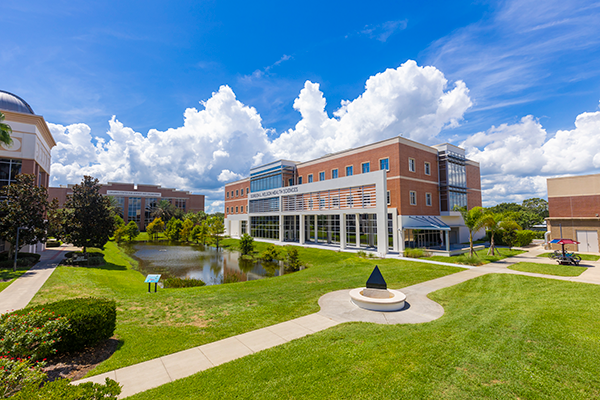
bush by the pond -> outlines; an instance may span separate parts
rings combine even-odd
[[[229,271],[225,270],[224,273],[222,282],[223,284],[232,283],[242,282],[243,280],[243,276],[241,272]]]
[[[406,248],[404,251],[404,257],[415,258],[419,258],[426,257],[430,256],[430,253],[425,251],[424,249],[418,248]]]
[[[294,247],[291,247],[287,250],[286,269],[293,271],[298,271],[302,265],[300,261],[299,254],[298,250]]]
[[[271,245],[267,247],[267,249],[263,252],[261,256],[262,260],[267,261],[273,261],[273,260],[278,258],[279,256],[279,252],[276,246],[272,244]]]
[[[61,340],[56,347],[59,353],[77,351],[89,346],[92,346],[103,340],[110,338],[113,334],[116,326],[116,302],[112,300],[88,297],[90,298],[81,298],[62,300],[16,311],[10,314],[24,314],[32,310],[43,310],[56,313],[55,315],[66,317],[69,320],[70,326],[64,333]]]
[[[116,399],[121,392],[121,387],[117,382],[107,377],[104,384],[101,384],[89,382],[77,385],[73,385],[66,379],[61,378],[51,382],[46,382],[42,387],[33,383],[26,386],[12,398],[18,400],[80,400],[84,399],[97,400],[107,400]]]
[[[69,328],[70,324],[66,318],[46,310],[31,310],[23,314],[9,314],[0,318],[0,355],[4,356],[24,358],[29,358],[36,360],[46,357],[56,352],[56,348],[60,342],[64,334]]]
[[[166,278],[163,282],[164,288],[181,288],[194,287],[205,286],[205,282],[199,279],[187,278]]]
[[[246,233],[244,234],[243,234],[240,240],[239,244],[242,255],[249,255],[253,253],[254,249],[254,241],[253,237]]]

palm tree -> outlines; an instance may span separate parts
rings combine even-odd
[[[150,215],[154,218],[160,218],[164,221],[169,221],[175,214],[175,207],[167,200],[160,200]]]
[[[480,222],[482,226],[486,228],[490,233],[490,246],[488,251],[488,255],[495,256],[495,249],[494,236],[497,232],[501,230],[503,221],[508,219],[504,213],[495,213],[488,211],[482,217]]]
[[[483,226],[482,218],[484,215],[484,209],[481,207],[475,207],[469,210],[465,207],[455,207],[455,210],[459,211],[463,218],[465,225],[469,230],[470,256],[472,258],[474,253],[473,242],[473,232],[479,231]]]
[[[5,116],[1,111],[0,113],[0,143],[7,144],[5,145],[10,145],[14,142],[13,141],[10,135],[12,133],[12,129],[8,124],[1,122],[5,120]]]

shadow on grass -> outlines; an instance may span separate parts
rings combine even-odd
[[[31,268],[33,267],[29,266],[18,266],[16,272],[13,271],[12,267],[10,268],[6,268],[0,269],[0,282],[6,282],[21,276],[25,273]]]
[[[93,269],[110,270],[123,271],[127,270],[127,267],[122,265],[118,265],[111,263],[106,263],[98,265],[88,265],[84,264],[78,265],[66,265],[68,264],[61,263],[60,265],[64,267],[80,267],[84,268]]]

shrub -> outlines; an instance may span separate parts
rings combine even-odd
[[[424,250],[425,249],[417,248],[406,248],[404,251],[404,257],[415,258],[429,257],[429,253]]]
[[[287,263],[286,268],[289,270],[294,271],[298,271],[302,265],[301,264],[298,251],[295,247],[290,247],[287,252]]]
[[[279,255],[279,251],[275,245],[272,244],[262,253],[261,258],[265,261],[271,261],[275,259],[278,259]]]
[[[104,253],[96,251],[86,253],[87,259],[81,259],[80,257],[83,256],[83,252],[78,251],[76,252],[69,252],[65,254],[65,259],[63,263],[66,265],[83,265],[96,266],[105,264],[104,257]],[[79,262],[74,260],[79,256]]]
[[[47,248],[60,247],[62,244],[62,242],[58,240],[54,240],[52,241],[48,241],[46,242],[46,246]]]
[[[68,329],[70,325],[67,318],[58,316],[53,312],[42,310],[31,310],[23,314],[9,314],[0,320],[0,351],[3,356],[27,358],[29,357],[34,360],[40,359],[48,356],[56,352],[56,348],[60,342],[61,338]]]
[[[11,314],[24,314],[32,310],[38,310],[43,309],[65,317],[69,320],[70,326],[64,333],[62,339],[57,345],[57,351],[61,353],[64,352],[77,351],[85,347],[94,345],[101,341],[109,338],[113,335],[116,324],[116,305],[115,301],[106,299],[94,298],[80,298],[64,300],[16,311]]]
[[[243,276],[242,272],[237,272],[233,271],[227,272],[229,271],[225,270],[223,276],[222,284],[231,283],[235,283],[243,281]]]
[[[251,254],[254,250],[254,241],[253,237],[246,233],[241,237],[239,244],[242,255],[247,255]]]
[[[18,254],[18,258],[23,258],[23,259],[27,258],[34,259],[36,263],[39,260],[41,256],[40,254],[25,252],[19,252]],[[12,260],[12,258],[8,259],[8,253],[6,252],[2,252],[4,253],[0,253],[0,261],[5,260]]]
[[[516,246],[521,247],[523,247],[529,245],[532,241],[535,235],[534,231],[528,230],[520,230],[522,231],[517,231]]]
[[[360,251],[356,251],[358,252],[356,253],[358,257],[365,258],[367,257],[367,253],[364,251],[362,250],[358,250]]]
[[[23,252],[19,252],[17,258],[17,266],[24,267],[32,266],[38,262],[41,256],[41,255],[34,253]],[[8,258],[8,254],[5,252],[0,253],[0,268],[12,268],[14,264],[14,258]]]
[[[456,258],[457,263],[467,265],[476,266],[483,265],[484,263],[480,258],[475,255],[472,256],[472,257],[466,254],[464,254]]]
[[[28,359],[17,359],[5,357],[0,357],[0,397],[5,398],[12,396],[24,387],[30,385],[35,387],[40,385],[47,376],[42,370],[43,363],[35,363]]]
[[[84,399],[89,400],[105,400],[116,399],[121,392],[121,386],[115,381],[106,377],[105,384],[101,384],[89,382],[76,385],[71,385],[67,379],[59,379],[52,382],[48,382],[41,386],[32,383],[27,385],[13,397],[13,399],[20,400],[80,400]]]
[[[178,288],[197,287],[204,286],[205,282],[199,279],[187,278],[166,278],[163,282],[164,288]]]

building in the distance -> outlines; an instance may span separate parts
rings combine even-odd
[[[549,218],[547,218],[547,225],[550,236],[549,240],[563,238],[567,238],[579,241],[580,245],[566,245],[567,249],[573,251],[598,253],[600,246],[599,240],[600,222],[600,174],[554,178],[547,179]],[[561,245],[552,245],[555,250],[561,249]]]
[[[145,228],[153,219],[151,216],[156,207],[161,200],[167,200],[174,206],[184,212],[193,212],[204,211],[205,196],[184,191],[153,185],[138,185],[131,183],[114,183],[110,182],[107,184],[103,184],[100,189],[101,194],[114,197],[117,202],[125,223],[132,221],[136,222],[140,230],[145,230]],[[72,194],[72,189],[74,185],[70,184],[66,186],[54,187],[49,187],[49,201],[57,197],[61,208],[64,204],[68,195]]]
[[[225,227],[228,234],[236,238],[247,232],[254,237],[282,242],[317,243],[344,248],[372,248],[383,254],[392,251],[402,252],[407,247],[425,248],[448,255],[468,240],[468,231],[454,206],[482,206],[479,163],[466,159],[464,149],[448,144],[428,146],[400,137],[390,139],[303,162],[281,160],[253,168],[249,172],[249,177],[225,185]]]
[[[8,146],[3,143],[0,147],[0,187],[10,185],[15,179],[17,175],[21,173],[34,175],[39,186],[48,187],[51,161],[51,150],[56,143],[42,115],[36,115],[28,103],[18,96],[8,92],[0,90],[0,110],[5,116],[4,123],[8,124],[12,130],[11,137],[13,141],[12,145]],[[41,252],[44,248],[44,244],[40,243],[26,246],[20,250],[26,252]],[[0,241],[0,251],[4,250],[5,241]]]

